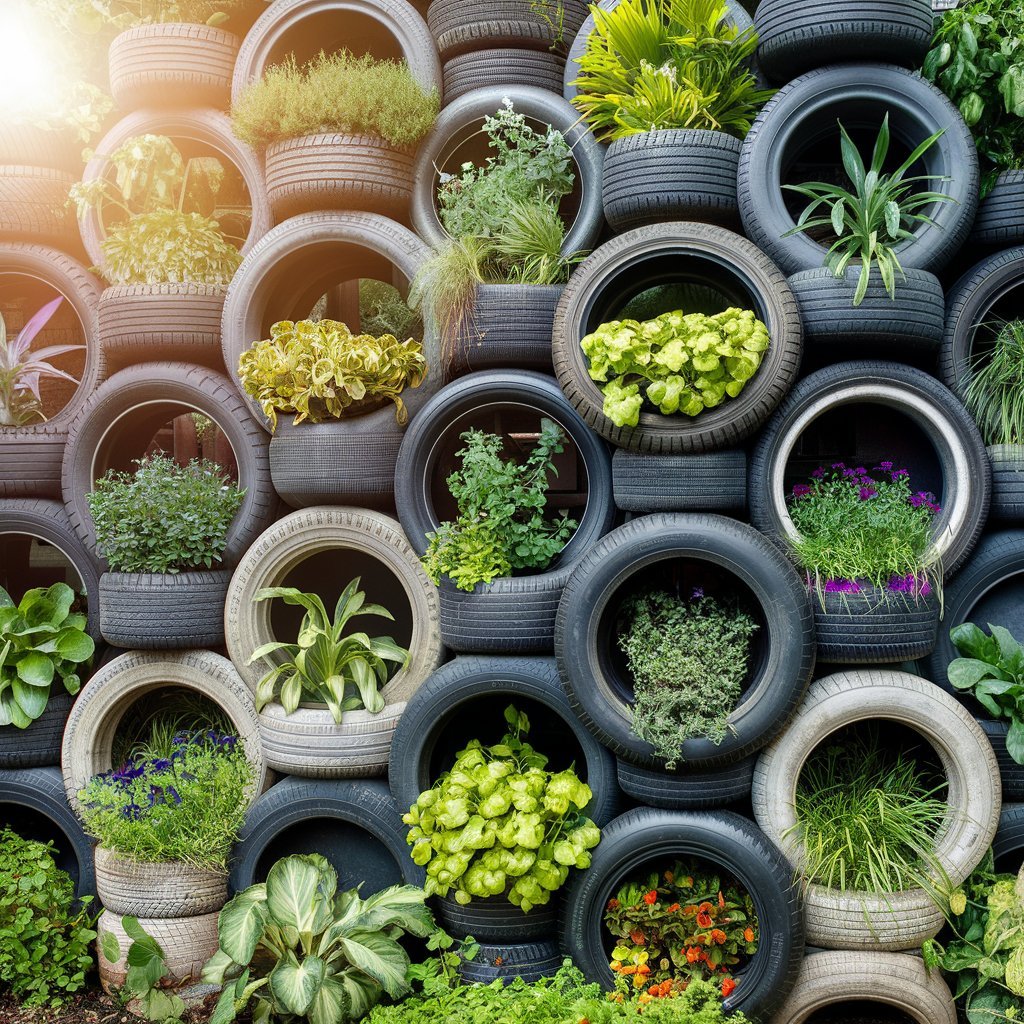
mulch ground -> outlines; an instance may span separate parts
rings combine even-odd
[[[20,1007],[8,996],[0,996],[0,1023],[5,1024],[149,1024],[145,1020],[127,1011],[123,1005],[97,988],[86,991],[60,1009],[29,1009]],[[204,1006],[187,1011],[182,1020],[187,1024],[206,1024],[216,1002],[216,996],[211,996]],[[239,1018],[240,1022],[248,1021],[248,1015]]]

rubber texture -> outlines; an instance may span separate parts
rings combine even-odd
[[[983,718],[975,718],[978,724],[986,734],[992,746],[999,768],[1003,801],[1024,801],[1024,765],[1019,764],[1009,755],[1006,745],[1006,738],[1010,724],[1005,720],[995,721]]]
[[[451,103],[463,95],[478,88],[497,85],[507,86],[525,85],[551,92],[557,95],[561,95],[565,63],[565,57],[553,52],[519,48],[490,48],[472,51],[452,57],[443,64],[443,95],[445,104]]]
[[[552,942],[520,943],[504,945],[481,944],[473,960],[462,960],[458,967],[459,976],[465,984],[488,984],[498,978],[507,983],[515,978],[522,978],[525,983],[532,983],[546,977],[552,977],[562,965],[562,957],[556,943]]]
[[[700,810],[726,806],[735,802],[749,800],[756,756],[752,755],[739,761],[712,771],[686,771],[671,773],[644,768],[617,758],[617,774],[620,787],[625,794],[643,805],[674,810]]]
[[[66,690],[62,682],[56,678],[51,685],[49,698],[43,713],[24,729],[8,726],[0,727],[0,769],[22,769],[60,765],[62,735],[74,698]]]
[[[157,862],[137,862],[102,846],[97,846],[95,852],[96,883],[99,900],[107,911],[120,915],[156,918],[192,917],[220,910],[227,898],[226,873],[197,868],[179,861]]]
[[[14,242],[50,245],[66,250],[77,242],[73,215],[65,207],[68,193],[75,179],[65,172],[47,167],[15,166],[0,166],[0,242]]]
[[[999,826],[993,842],[993,852],[997,862],[1002,859],[1024,851],[1024,803],[1009,803],[1003,805],[1000,817]]]
[[[432,0],[427,13],[427,22],[442,58],[446,60],[459,54],[497,47],[517,47],[545,51],[556,46],[556,28],[531,8],[527,0]],[[563,36],[567,39],[573,38],[587,16],[586,0],[563,0],[564,18]]]
[[[1002,249],[1024,244],[1024,170],[1011,170],[1000,173],[992,189],[981,202],[975,219],[970,241],[979,245],[992,246]]]
[[[451,898],[436,898],[437,916],[443,928],[457,939],[471,936],[478,941],[493,944],[509,944],[517,942],[539,942],[553,939],[557,928],[559,893],[554,893],[549,903],[534,908],[527,913],[501,896],[473,900],[463,907]]]
[[[615,504],[621,510],[632,512],[744,512],[747,502],[747,459],[743,449],[731,449],[691,455],[651,455],[616,448],[612,458],[612,479]]]
[[[1024,521],[1024,445],[992,445],[987,448],[992,474],[992,493],[989,515],[990,521],[1015,524]]]
[[[55,168],[76,176],[80,174],[83,166],[82,153],[83,147],[71,129],[48,130],[30,123],[14,123],[12,118],[0,126],[0,166],[12,165]]]

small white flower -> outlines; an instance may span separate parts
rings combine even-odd
[[[510,110],[513,109],[513,102],[511,98],[507,96],[503,96],[501,101],[503,106]]]

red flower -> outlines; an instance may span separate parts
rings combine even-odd
[[[643,901],[648,905],[652,905],[656,903],[658,898],[657,890],[651,890],[643,896]]]
[[[719,944],[723,944],[728,940],[725,932],[719,929],[713,929],[711,932],[711,942]]]
[[[736,981],[731,978],[727,978],[723,980],[721,988],[722,997],[726,998],[733,992],[737,985]]]
[[[697,925],[702,928],[711,928],[713,924],[713,921],[711,917],[707,912],[700,910],[697,915]]]
[[[670,906],[667,909],[668,912],[676,912],[680,910],[680,903],[675,903]]]

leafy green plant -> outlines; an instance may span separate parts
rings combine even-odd
[[[342,1024],[361,1019],[385,994],[396,999],[410,991],[406,975],[411,960],[398,940],[405,934],[427,937],[436,929],[422,890],[409,886],[391,886],[363,900],[355,889],[337,893],[337,872],[320,854],[289,856],[273,864],[265,880],[236,894],[219,915],[219,949],[203,970],[203,981],[224,987],[209,1024],[230,1024],[254,999],[253,1024],[266,1024],[272,1019],[325,1024]]]
[[[544,418],[537,443],[523,463],[502,459],[503,438],[473,428],[460,435],[466,446],[455,454],[462,459],[462,467],[447,478],[447,486],[459,509],[458,519],[442,523],[436,531],[427,534],[428,548],[422,560],[427,576],[436,583],[445,575],[460,589],[471,591],[478,582],[489,583],[496,577],[510,575],[514,569],[545,569],[565,545],[578,524],[564,514],[545,519],[546,493],[549,475],[556,472],[553,457],[564,450],[564,433],[556,423]]]
[[[365,278],[359,281],[359,314],[361,332],[373,336],[390,335],[398,337],[422,340],[424,331],[422,319],[406,302],[397,288],[390,284],[373,279]]]
[[[225,549],[228,529],[246,494],[235,486],[216,463],[196,459],[183,466],[161,453],[137,460],[135,472],[107,471],[87,497],[99,549],[113,572],[140,573],[175,573],[215,565]]]
[[[264,657],[272,667],[257,685],[256,702],[258,711],[274,700],[281,702],[287,714],[294,712],[302,699],[323,702],[328,706],[336,723],[341,723],[344,711],[364,708],[373,714],[384,710],[385,700],[379,689],[408,661],[409,651],[385,636],[371,638],[364,632],[345,633],[349,620],[360,615],[371,615],[393,620],[392,614],[381,605],[365,603],[365,595],[360,589],[361,578],[355,577],[339,596],[332,619],[320,597],[288,587],[264,588],[256,593],[254,602],[279,598],[287,604],[302,606],[305,610],[296,642],[271,641],[259,647],[248,660],[250,664]],[[269,656],[282,652],[288,660],[279,661]]]
[[[78,80],[57,82],[52,95],[29,97],[27,109],[12,113],[12,123],[30,124],[44,131],[56,131],[70,130],[78,141],[85,144],[100,132],[107,117],[113,109],[113,99],[90,81]]]
[[[716,314],[665,312],[648,321],[616,320],[601,324],[579,342],[589,361],[589,377],[602,383],[603,411],[617,426],[637,426],[645,400],[665,415],[680,413],[693,417],[739,395],[758,369],[770,342],[768,328],[750,311],[733,307]]]
[[[98,941],[105,960],[116,965],[124,955],[126,962],[126,980],[120,994],[128,1002],[131,1010],[158,1024],[180,1024],[186,1008],[184,1002],[176,993],[168,991],[160,985],[167,975],[165,956],[161,946],[139,923],[138,918],[130,915],[121,918],[121,923],[130,941],[128,948],[123,953],[116,935],[106,931]]]
[[[90,662],[95,648],[93,639],[85,632],[86,615],[72,610],[77,595],[67,584],[57,583],[45,588],[28,589],[16,606],[7,591],[0,587],[0,726],[13,725],[24,730],[44,713],[55,680],[59,680],[69,694],[77,694],[81,685],[80,670]]]
[[[344,50],[328,54],[322,52],[312,61],[300,67],[292,57],[267,69],[261,79],[251,84],[232,107],[233,132],[245,142],[257,148],[283,140],[325,133],[374,136],[398,147],[414,146],[432,129],[440,107],[437,91],[426,92],[413,76],[405,62],[375,59],[369,54],[358,57]]]
[[[327,319],[318,321],[281,321],[271,326],[271,338],[255,344],[238,359],[241,386],[258,401],[275,430],[278,412],[293,414],[296,425],[308,420],[314,423],[342,419],[353,406],[378,397],[395,403],[397,421],[404,424],[409,418],[400,395],[406,386],[417,387],[429,371],[422,344],[410,338],[403,342],[393,335],[353,335],[345,323]]]
[[[634,684],[632,731],[651,745],[656,756],[665,760],[666,768],[673,769],[681,758],[680,747],[690,737],[703,736],[719,744],[728,730],[728,717],[739,701],[750,658],[750,639],[758,628],[752,617],[741,609],[735,600],[719,600],[696,587],[688,600],[661,590],[646,591],[627,601],[622,610],[617,639],[619,648],[625,653]]]
[[[564,0],[529,0],[529,10],[547,24],[552,33],[553,39],[550,50],[554,52],[561,52],[565,50],[565,13]]]
[[[1024,320],[1013,320],[1002,325],[990,351],[978,354],[974,360],[965,395],[965,405],[978,424],[987,445],[1018,445],[1024,443]]]
[[[76,902],[73,882],[68,874],[56,866],[52,841],[46,844],[25,839],[5,827],[0,833],[0,982],[25,1006],[59,1006],[86,987],[87,976],[94,963],[90,950],[91,941],[96,937],[95,920],[88,912],[91,896]]]
[[[435,954],[409,966],[406,976],[414,992],[427,996],[447,994],[463,985],[458,969],[463,963],[475,960],[481,947],[472,936],[463,937],[458,943],[439,926],[426,941],[427,951]]]
[[[775,90],[760,89],[750,67],[758,42],[752,28],[741,32],[729,21],[727,5],[719,0],[624,0],[612,10],[594,10],[594,28],[579,59],[580,73],[574,83],[579,90],[573,101],[599,139],[607,141],[661,129],[694,129],[720,131],[743,139],[758,111]]]
[[[44,11],[55,16],[57,23],[72,31],[76,30],[88,35],[96,34],[106,27],[120,31],[140,25],[166,23],[204,24],[214,26],[224,24],[233,15],[245,14],[262,6],[261,0],[32,0]]]
[[[212,731],[216,733],[227,734],[233,729],[231,719],[223,709],[208,697],[195,691],[183,689],[162,694],[159,702],[154,705],[138,702],[126,711],[120,721],[111,746],[111,764],[122,765],[131,760],[138,763],[171,758],[179,747],[181,737]]]
[[[510,705],[504,715],[510,729],[498,744],[487,747],[475,739],[456,755],[455,764],[428,790],[422,793],[402,819],[410,827],[407,837],[415,863],[426,867],[426,893],[447,896],[451,891],[456,902],[467,905],[474,898],[503,896],[526,913],[535,906],[548,904],[552,893],[565,884],[570,866],[582,869],[591,865],[589,852],[600,840],[599,828],[582,812],[594,796],[572,767],[556,774],[546,770],[548,759],[522,738],[530,728],[527,716]]]
[[[869,284],[872,268],[876,266],[889,298],[895,300],[896,274],[905,277],[895,249],[897,243],[913,237],[911,226],[924,223],[934,224],[926,211],[936,203],[956,201],[945,193],[916,190],[919,182],[951,180],[945,175],[919,175],[907,177],[907,171],[945,133],[942,129],[921,142],[894,172],[882,173],[890,141],[887,112],[876,138],[870,167],[867,171],[860,153],[840,122],[842,162],[854,191],[830,183],[816,182],[782,186],[813,200],[801,213],[795,226],[781,237],[819,229],[831,230],[836,239],[827,251],[824,262],[838,280],[844,278],[847,267],[854,259],[860,259],[860,271],[852,302],[855,307],[861,305]],[[827,215],[816,215],[823,206],[828,209]]]

